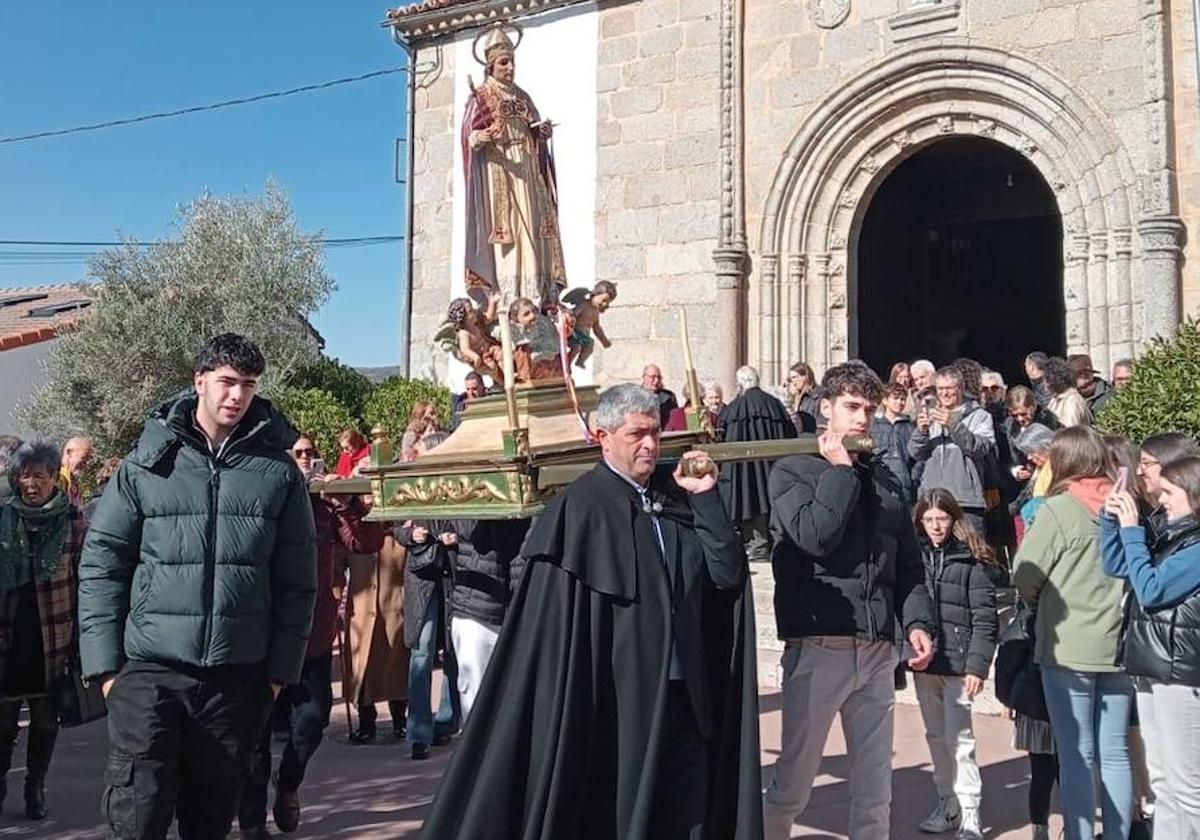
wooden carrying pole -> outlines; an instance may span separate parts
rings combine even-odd
[[[691,412],[698,418],[703,418],[704,410],[702,396],[691,350],[688,332],[687,312],[685,307],[680,306],[679,311],[680,335],[685,361],[685,370],[690,397]]]
[[[499,318],[499,322],[502,346],[502,358],[505,396],[510,433],[519,427],[518,415],[515,394],[515,371],[513,347],[511,335],[511,330],[507,314],[502,312]]]

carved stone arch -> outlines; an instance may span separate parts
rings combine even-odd
[[[1092,354],[1098,367],[1132,352],[1134,300],[1131,196],[1136,179],[1128,158],[1103,113],[1050,71],[1025,59],[985,47],[943,44],[916,47],[887,59],[838,89],[815,108],[787,149],[766,200],[760,234],[760,270],[752,282],[760,308],[753,343],[757,364],[768,378],[780,381],[790,363],[802,357],[820,368],[844,359],[854,351],[855,242],[871,197],[895,167],[926,145],[954,136],[979,136],[1015,148],[1027,157],[1054,192],[1064,227],[1064,288],[1068,349]]]

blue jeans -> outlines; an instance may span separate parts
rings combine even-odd
[[[431,704],[433,664],[437,653],[443,600],[441,591],[437,590],[429,602],[423,619],[417,647],[411,651],[408,681],[408,703],[407,736],[410,743],[427,745],[431,743],[435,735],[448,735],[458,729],[457,697],[454,688],[455,679],[448,669],[444,670],[440,703],[435,717]]]
[[[1103,834],[1104,840],[1126,840],[1131,829],[1133,805],[1133,779],[1127,743],[1127,733],[1133,701],[1132,680],[1124,674],[1081,672],[1044,664],[1042,671],[1044,691],[1060,765],[1060,785],[1066,840],[1092,840],[1096,800],[1096,774],[1099,770]]]

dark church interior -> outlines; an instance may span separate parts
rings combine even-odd
[[[1053,192],[1033,165],[1019,152],[985,138],[968,137],[938,141],[916,152],[892,171],[869,202],[857,246],[857,306],[858,354],[884,376],[895,361],[927,358],[939,365],[967,355],[1002,373],[1009,384],[1024,381],[1022,358],[1034,349],[1060,355],[1065,349],[1061,220]]]

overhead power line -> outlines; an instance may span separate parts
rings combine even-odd
[[[89,124],[0,138],[0,144],[10,144],[135,124],[161,119],[211,111],[233,106],[242,105],[335,87],[408,71],[408,67],[395,67],[378,70],[355,76],[346,77],[287,89],[206,104]]]
[[[165,243],[159,242],[137,242],[129,243],[117,241],[81,240],[0,240],[0,266],[25,265],[81,265],[104,248],[133,244],[139,247],[149,247]],[[321,239],[321,244],[328,248],[361,248],[404,241],[404,237],[399,235],[348,237]]]
[[[103,241],[95,240],[91,241],[71,240],[0,240],[0,246],[73,247],[110,247],[131,244],[124,241]],[[404,237],[399,235],[332,238],[320,238],[321,243],[329,247],[367,245],[399,241]],[[164,244],[159,241],[133,241],[132,244],[145,247]]]

